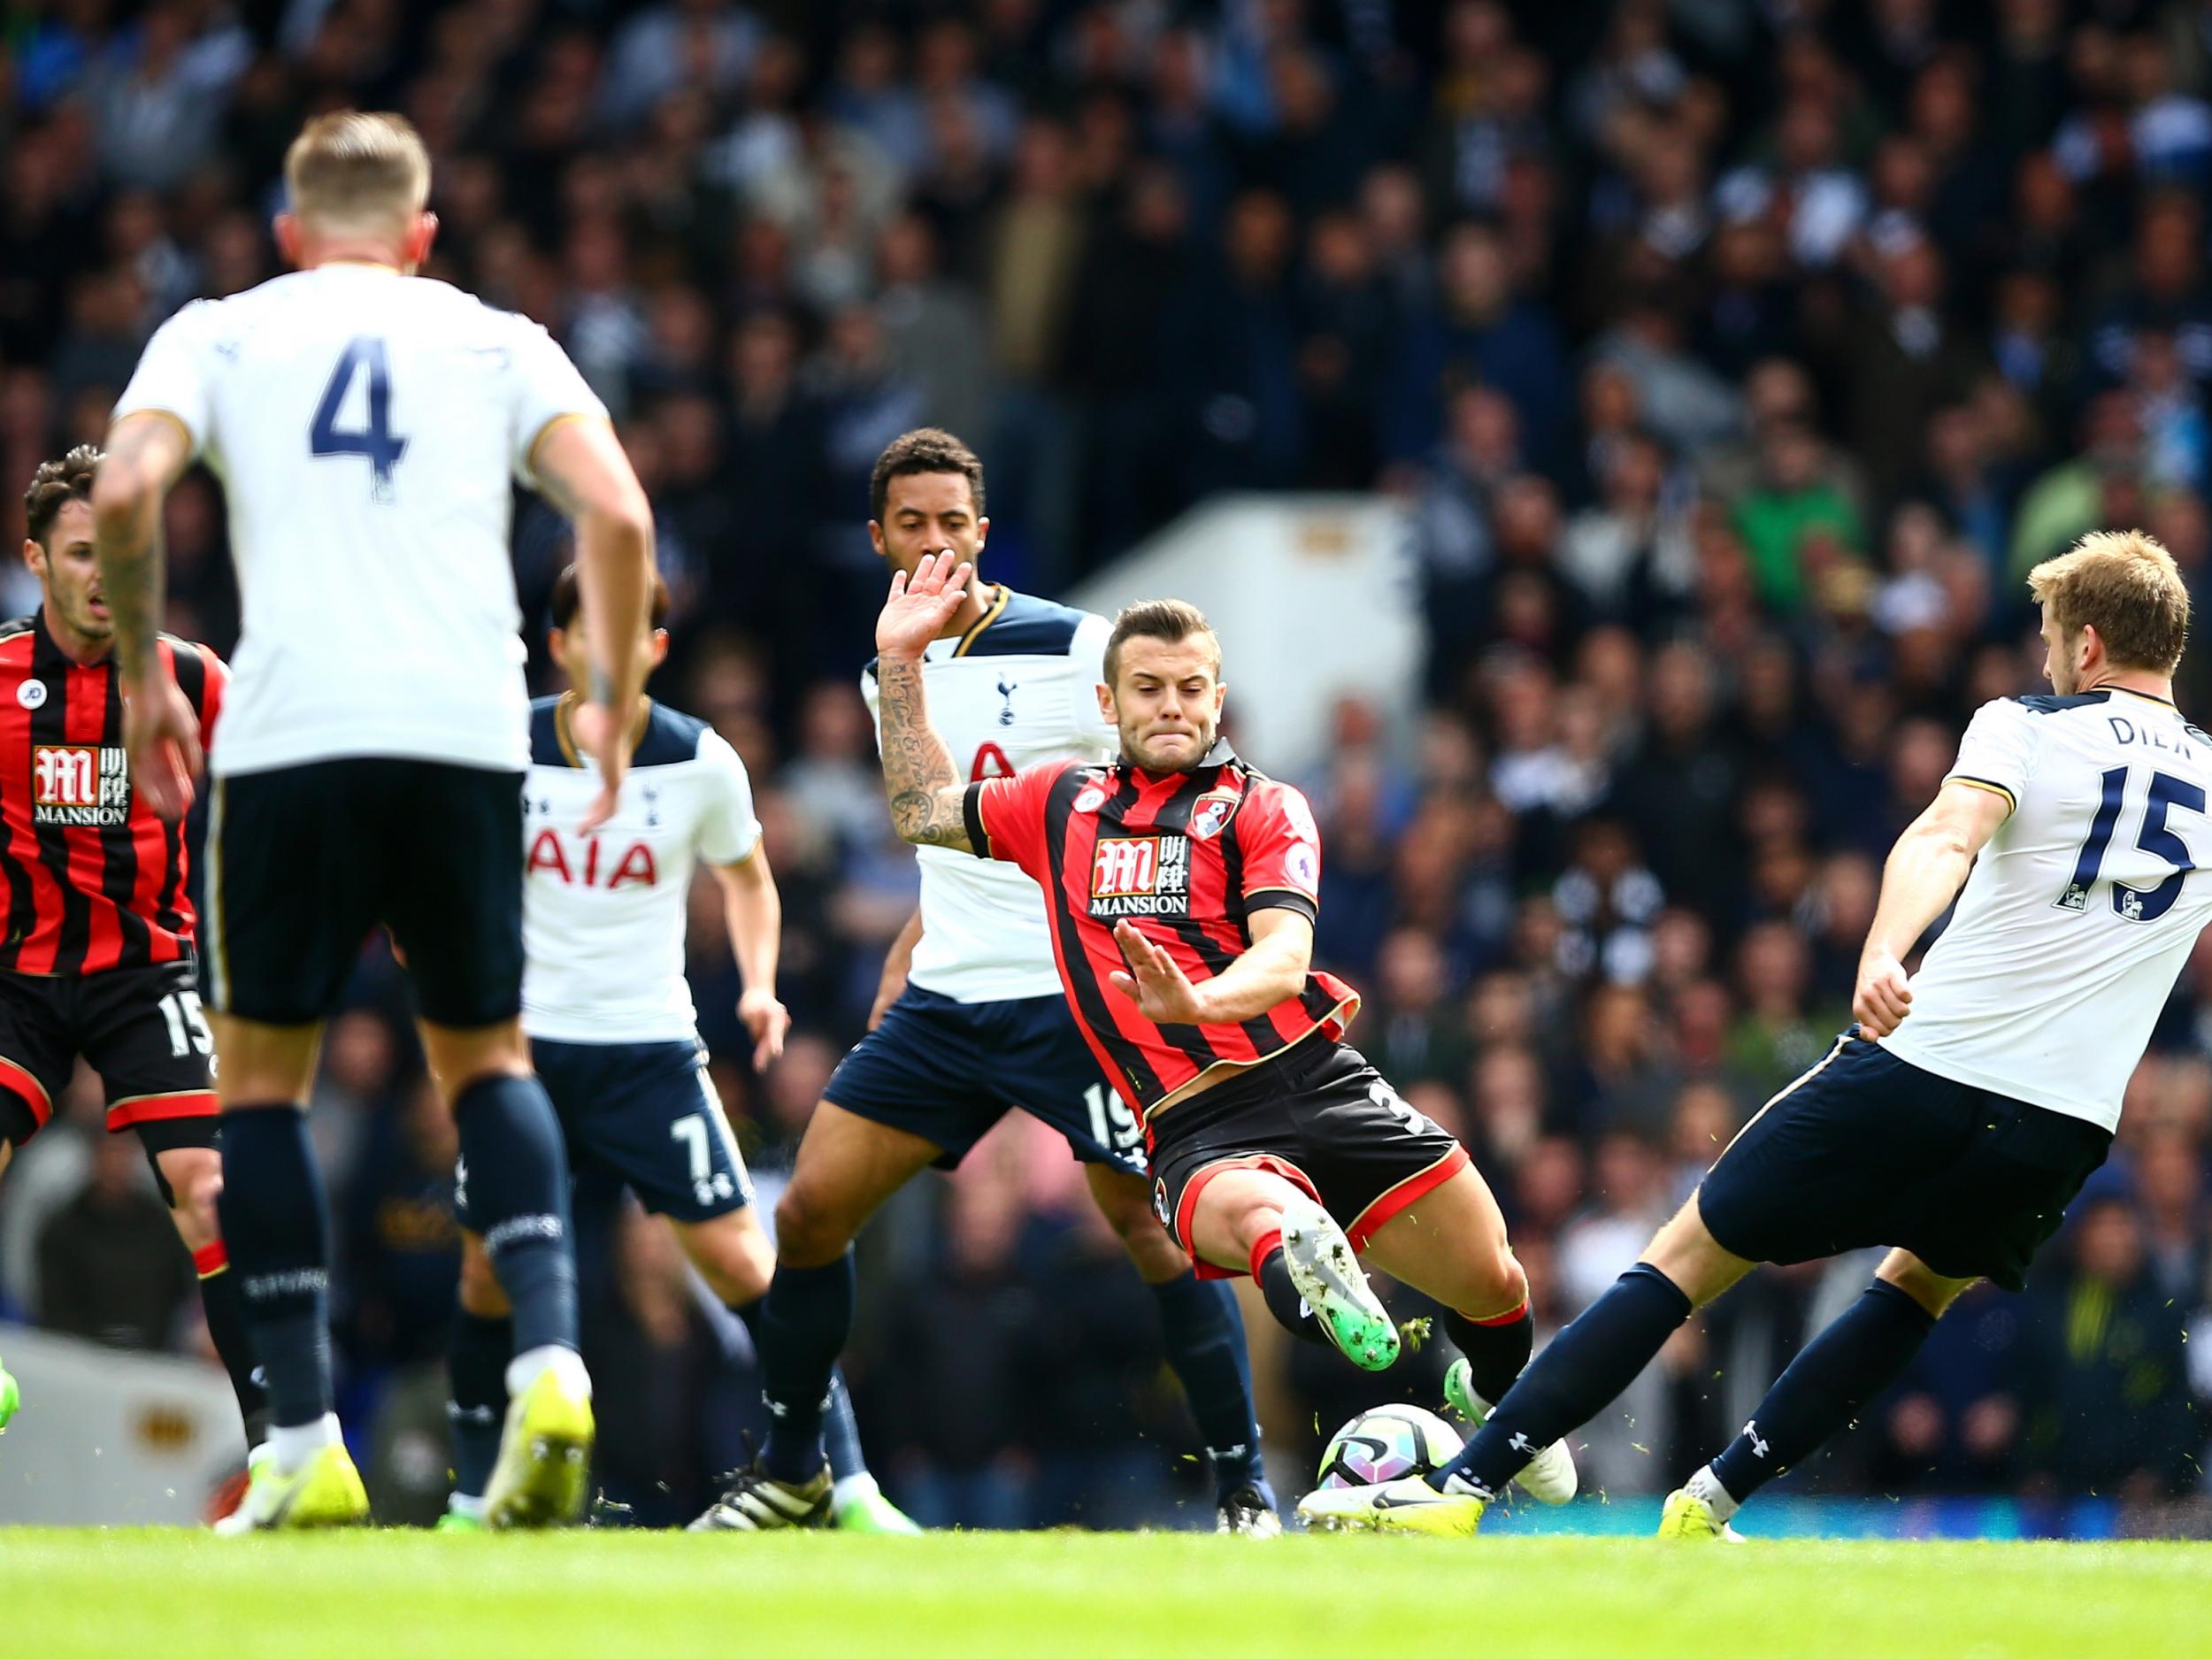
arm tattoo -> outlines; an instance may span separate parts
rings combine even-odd
[[[961,786],[949,749],[929,725],[919,662],[886,657],[878,662],[881,745],[887,789],[895,827],[902,839],[916,844],[972,849],[964,818]]]
[[[148,457],[169,435],[145,421],[126,422],[114,435],[104,465],[116,467],[139,481],[124,510],[96,520],[95,547],[105,597],[112,620],[115,663],[127,679],[142,676],[154,667],[157,631],[165,608],[165,552],[163,537],[162,490],[145,482],[158,463]]]

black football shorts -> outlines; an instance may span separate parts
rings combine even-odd
[[[522,969],[523,774],[412,759],[367,757],[326,761],[218,779],[210,825],[204,939],[210,1005],[224,1013],[268,1025],[306,1025],[333,1015],[371,930],[385,925],[403,954],[422,1016],[434,1025],[466,1031],[512,1019],[519,1012]]]
[[[49,1120],[81,1055],[102,1079],[110,1133],[135,1128],[150,1151],[215,1144],[218,1105],[211,1083],[211,1038],[201,1009],[196,965],[189,958],[161,964],[121,968],[77,977],[50,977],[0,972],[0,1138],[19,1146]]]
[[[1191,1226],[1205,1184],[1226,1170],[1263,1168],[1302,1188],[1343,1225],[1354,1248],[1360,1250],[1383,1225],[1467,1166],[1470,1156],[1455,1137],[1409,1106],[1357,1050],[1317,1034],[1204,1092],[1154,1114],[1148,1130],[1156,1214],[1197,1262]],[[1202,1277],[1233,1276],[1233,1271],[1200,1261]]]

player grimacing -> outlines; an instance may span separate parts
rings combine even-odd
[[[1116,618],[1096,697],[1120,735],[1120,759],[1110,764],[1050,764],[964,785],[929,719],[918,657],[972,574],[945,552],[895,579],[878,626],[885,775],[894,823],[904,840],[1018,864],[1042,888],[1064,991],[1104,1072],[1124,1087],[1145,1120],[1157,1214],[1213,1273],[1251,1272],[1279,1321],[1302,1336],[1314,1325],[1355,1363],[1379,1370],[1395,1361],[1400,1340],[1353,1257],[1359,1251],[1443,1306],[1442,1325],[1463,1355],[1454,1405],[1478,1418],[1526,1364],[1532,1340],[1526,1286],[1494,1198],[1457,1141],[1409,1107],[1341,1036],[1359,1002],[1349,986],[1310,966],[1320,872],[1318,832],[1301,794],[1252,770],[1217,735],[1225,697],[1217,639],[1195,609],[1171,599],[1130,606]],[[1566,1447],[1551,1444],[1524,1473],[1524,1486],[1547,1502],[1572,1496],[1576,1475]]]
[[[1202,1281],[1150,1207],[1136,1118],[1101,1073],[1063,998],[1037,888],[1022,872],[939,849],[919,848],[920,908],[888,955],[872,1029],[839,1064],[807,1129],[777,1213],[778,1269],[760,1326],[764,1394],[774,1418],[757,1469],[741,1471],[706,1522],[750,1530],[818,1521],[828,1484],[817,1411],[850,1328],[853,1302],[852,1240],[885,1200],[927,1166],[954,1167],[1008,1110],[1025,1110],[1058,1133],[1084,1166],[1088,1189],[1154,1297],[1169,1363],[1184,1388],[1215,1472],[1217,1528],[1247,1536],[1269,1536],[1281,1527],[1259,1445],[1242,1323],[1227,1286]],[[1106,619],[999,585],[969,590],[922,652],[942,728],[979,777],[1048,760],[1110,758],[1117,742],[1094,695],[1110,629]],[[981,461],[951,433],[924,427],[904,434],[881,451],[872,474],[871,540],[893,569],[910,572],[941,546],[979,557],[989,531]],[[876,664],[863,674],[863,693],[880,722]]]
[[[1765,1104],[1631,1269],[1546,1348],[1452,1465],[1431,1477],[1312,1493],[1300,1510],[1321,1526],[1470,1534],[1531,1443],[1571,1432],[1628,1386],[1683,1321],[1763,1261],[1793,1263],[1877,1245],[1891,1247],[1867,1292],[1795,1357],[1732,1444],[1666,1500],[1660,1535],[1694,1542],[1728,1537],[1734,1510],[1769,1479],[1803,1462],[1903,1372],[1939,1317],[1978,1279],[2018,1291],[2032,1258],[2110,1148],[2126,1083],[2212,907],[2197,851],[2211,854],[2212,738],[2184,719],[2170,697],[2191,609],[2186,588],[2168,551],[2140,533],[2103,532],[2030,572],[2054,694],[1994,701],[1977,711],[1943,787],[1892,849],[1858,972],[1851,1028],[1824,1059]],[[1954,919],[1909,979],[1901,962],[1955,897]]]
[[[488,1499],[494,1525],[541,1525],[580,1509],[593,1429],[588,1381],[578,1356],[575,1272],[560,1127],[531,1069],[521,1026],[521,778],[528,762],[527,708],[508,535],[513,480],[541,488],[576,524],[580,585],[595,647],[587,695],[571,724],[599,763],[600,792],[580,830],[609,816],[626,764],[621,733],[634,709],[652,537],[649,508],[598,400],[542,328],[416,273],[434,239],[426,150],[403,118],[349,111],[311,119],[285,157],[290,208],[273,227],[293,272],[227,300],[188,305],[156,332],[120,401],[94,493],[96,552],[114,623],[134,782],[165,817],[182,814],[201,757],[196,718],[154,641],[164,596],[158,524],[163,497],[196,455],[206,454],[225,489],[243,614],[233,687],[212,760],[206,949],[223,1107],[221,1215],[275,1421],[238,1517],[241,1528],[354,1524],[366,1519],[366,1501],[332,1411],[326,1310],[329,1220],[302,1110],[322,1031],[368,933],[386,925],[409,963],[430,1071],[457,1121],[475,1215],[515,1318],[512,1403]]]

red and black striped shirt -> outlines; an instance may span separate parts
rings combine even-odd
[[[167,824],[135,799],[124,745],[120,680],[106,661],[81,665],[64,653],[46,628],[42,612],[0,624],[0,879],[5,882],[5,925],[0,931],[0,970],[45,976],[73,976],[173,961],[194,955],[195,915],[187,890],[188,856],[183,826]],[[228,672],[209,649],[163,634],[157,648],[200,717],[204,741],[212,736]]]
[[[979,856],[1015,863],[1042,887],[1050,913],[1056,966],[1069,1002],[1106,1075],[1147,1115],[1176,1098],[1209,1071],[1260,1062],[1317,1031],[1339,1039],[1358,1010],[1359,995],[1331,973],[1310,972],[1301,993],[1252,1019],[1217,1025],[1154,1025],[1108,979],[1126,967],[1112,931],[1125,918],[1168,951],[1194,984],[1218,975],[1251,944],[1250,914],[1274,906],[1317,918],[1320,841],[1309,804],[1298,791],[1249,769],[1223,742],[1194,772],[1156,775],[1122,764],[1102,767],[1066,760],[970,785],[964,801],[967,833]]]

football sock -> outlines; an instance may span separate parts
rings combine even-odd
[[[826,1461],[822,1420],[829,1406],[833,1367],[850,1333],[855,1295],[855,1266],[849,1248],[834,1261],[814,1268],[779,1265],[753,1330],[760,1350],[764,1399],[772,1417],[760,1461],[771,1479],[794,1483],[814,1479]]]
[[[855,1489],[847,1483],[868,1473],[849,1392],[839,1368],[833,1367],[829,1378],[827,1407],[820,1422],[825,1451],[834,1479],[846,1487],[848,1497]],[[752,1302],[731,1308],[753,1336],[757,1356],[764,1350],[759,1325],[768,1297],[764,1295]]]
[[[327,1206],[301,1108],[289,1102],[237,1108],[225,1113],[220,1138],[224,1187],[217,1204],[245,1329],[261,1369],[274,1426],[280,1430],[317,1425],[331,1411],[332,1390],[327,1311],[327,1265],[330,1251]]]
[[[236,1276],[231,1271],[227,1249],[220,1239],[193,1252],[207,1330],[235,1394],[250,1448],[266,1439],[270,1424],[267,1394],[255,1377],[255,1363]]]
[[[1802,1350],[1769,1390],[1743,1431],[1709,1467],[1720,1484],[1737,1502],[1747,1500],[1765,1481],[1801,1463],[1903,1373],[1935,1325],[1934,1317],[1904,1290],[1879,1279]]]
[[[1212,1463],[1217,1486],[1222,1492],[1264,1479],[1252,1395],[1252,1380],[1243,1325],[1233,1290],[1222,1280],[1202,1280],[1188,1271],[1175,1279],[1149,1286],[1159,1309],[1163,1340],[1169,1364],[1180,1381]]]
[[[1445,1333],[1469,1361],[1470,1381],[1482,1402],[1492,1406],[1502,1400],[1528,1364],[1532,1349],[1533,1325],[1528,1302],[1525,1299],[1519,1308],[1503,1316],[1481,1320],[1448,1309],[1440,1319]]]
[[[457,1313],[449,1349],[450,1387],[448,1414],[453,1445],[455,1491],[465,1497],[481,1499],[497,1459],[508,1397],[504,1374],[514,1344],[510,1319],[484,1317],[462,1310]]]
[[[271,1432],[270,1445],[280,1472],[289,1475],[300,1469],[316,1452],[326,1446],[342,1445],[342,1433],[335,1413],[326,1412],[305,1425],[275,1426]]]
[[[469,1215],[481,1234],[499,1283],[511,1306],[515,1350],[518,1356],[544,1346],[578,1348],[578,1295],[569,1202],[569,1173],[563,1139],[552,1105],[534,1076],[498,1074],[480,1079],[461,1091],[453,1108],[467,1176]]]
[[[1427,1478],[1431,1486],[1446,1490],[1449,1482],[1494,1496],[1540,1451],[1588,1419],[1627,1386],[1694,1310],[1690,1299],[1656,1268],[1640,1262],[1548,1344],[1503,1396],[1457,1458]]]
[[[1264,1235],[1252,1248],[1250,1273],[1259,1286],[1266,1306],[1279,1325],[1298,1339],[1327,1348],[1334,1347],[1320,1321],[1313,1317],[1290,1277],[1278,1229]]]

